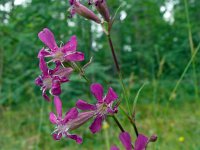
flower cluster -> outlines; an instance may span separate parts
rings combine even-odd
[[[77,52],[77,41],[76,36],[72,36],[69,41],[65,44],[59,47],[56,42],[53,34],[48,28],[44,28],[38,35],[39,39],[43,42],[45,46],[39,51],[38,55],[39,63],[39,67],[41,71],[41,75],[35,79],[35,84],[41,87],[42,93],[43,98],[49,102],[52,95],[54,98],[54,105],[57,113],[49,112],[49,118],[50,122],[55,125],[55,129],[52,133],[53,140],[59,140],[63,137],[68,138],[74,140],[80,145],[83,141],[82,137],[75,134],[71,134],[74,130],[80,127],[88,121],[93,120],[89,128],[92,133],[94,134],[100,131],[102,127],[103,121],[107,119],[108,115],[115,119],[114,120],[116,124],[122,132],[120,133],[119,138],[121,142],[126,150],[145,150],[148,143],[156,141],[157,136],[152,136],[149,138],[142,134],[138,134],[138,132],[135,123],[128,114],[127,112],[124,112],[129,119],[131,124],[133,125],[137,136],[134,146],[132,143],[131,137],[129,133],[124,130],[116,116],[120,102],[118,94],[114,91],[112,87],[109,87],[107,92],[108,93],[104,94],[104,89],[102,85],[98,83],[91,83],[90,88],[91,94],[96,98],[97,102],[94,104],[90,104],[86,101],[81,99],[77,99],[74,107],[69,110],[63,116],[62,107],[62,102],[59,97],[62,92],[61,84],[66,83],[70,81],[70,77],[75,69],[77,69],[77,62],[80,62],[84,60],[84,52]],[[78,1],[80,0],[69,0],[71,17],[75,15],[76,13],[99,24],[103,23],[102,22],[95,13],[85,6]],[[106,0],[89,0],[88,3],[90,5],[94,5],[97,10],[101,15],[106,22],[110,23],[111,20],[109,10],[107,6]],[[109,34],[107,34],[116,66],[119,74],[120,80],[122,80],[122,78],[116,56],[114,50],[112,42]],[[84,71],[82,69],[89,65],[87,64],[83,67],[78,69],[83,77],[88,81],[88,79],[83,75]],[[111,146],[111,150],[119,150],[119,148],[115,146]],[[51,68],[52,64],[56,67]],[[123,86],[122,89],[126,89]],[[66,63],[68,67],[65,66]],[[47,92],[48,89],[49,95]]]
[[[43,43],[47,46],[47,48],[43,48],[39,51],[38,55],[39,61],[39,66],[42,73],[35,81],[36,85],[41,86],[42,92],[43,97],[47,100],[50,101],[49,97],[47,95],[45,90],[50,89],[50,93],[53,95],[60,95],[61,93],[61,83],[67,82],[69,81],[69,77],[73,70],[71,67],[65,68],[66,67],[61,68],[63,62],[70,62],[83,61],[84,59],[84,54],[81,52],[77,52],[77,43],[76,36],[72,36],[71,38],[64,46],[60,47],[57,46],[53,33],[48,29],[46,28],[39,32],[38,36]],[[49,69],[46,62],[45,61],[45,57],[49,57],[51,59],[50,62],[54,62],[57,66],[53,69]]]
[[[48,48],[42,48],[39,52],[38,56],[39,62],[39,67],[42,73],[39,77],[37,77],[35,81],[36,85],[40,86],[42,90],[42,95],[46,101],[50,101],[49,97],[46,93],[47,88],[50,90],[50,94],[54,96],[54,103],[56,110],[57,116],[52,112],[48,115],[51,123],[56,125],[56,128],[52,135],[55,140],[59,140],[63,137],[67,137],[73,139],[78,143],[82,143],[82,138],[76,135],[69,134],[69,131],[73,130],[79,127],[83,124],[88,121],[92,118],[94,118],[94,120],[90,127],[91,132],[94,133],[100,131],[103,121],[108,115],[112,115],[117,112],[117,107],[113,102],[118,99],[118,96],[112,88],[110,87],[106,95],[103,97],[103,89],[102,85],[97,83],[93,83],[90,88],[92,93],[95,97],[97,99],[97,103],[93,105],[89,104],[85,101],[79,99],[76,104],[76,107],[72,108],[65,115],[62,119],[62,103],[59,97],[61,93],[61,83],[69,82],[69,75],[73,72],[73,68],[64,66],[62,62],[67,62],[71,63],[84,60],[84,53],[76,51],[77,43],[76,37],[72,36],[70,40],[62,47],[58,47],[55,41],[53,33],[49,29],[45,28],[38,35],[40,39]],[[49,69],[47,64],[50,63],[45,61],[46,56],[51,58],[50,62],[56,63],[54,69]],[[79,113],[77,109],[84,111]]]

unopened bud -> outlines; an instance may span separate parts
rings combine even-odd
[[[76,13],[90,20],[92,20],[99,24],[101,23],[101,21],[94,13],[94,12],[89,9],[76,0],[72,0],[74,1],[70,1],[70,3],[72,7],[70,13],[71,11],[71,16],[72,16]]]
[[[152,135],[149,140],[149,142],[156,142],[157,140],[157,135]]]
[[[78,128],[84,124],[88,121],[94,116],[94,112],[92,111],[88,111],[90,112],[85,112],[79,113],[77,118],[72,120],[68,122],[69,126],[69,130],[74,130]]]
[[[95,6],[98,11],[102,16],[105,20],[105,21],[109,22],[110,20],[110,15],[109,10],[107,6],[106,0],[95,0]]]

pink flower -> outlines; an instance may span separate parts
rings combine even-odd
[[[88,4],[89,3],[90,4],[94,4],[97,10],[108,23],[110,20],[110,15],[109,10],[107,6],[106,0],[89,0]]]
[[[44,49],[44,48],[39,52],[38,57],[51,57],[53,62],[60,61],[60,62],[71,61],[83,61],[84,59],[84,55],[82,52],[78,52],[76,51],[77,47],[77,43],[76,36],[72,36],[71,38],[64,46],[60,47],[57,46],[53,33],[47,28],[44,28],[41,32],[40,31],[38,35],[39,39],[50,49]]]
[[[90,20],[92,20],[99,24],[101,23],[101,20],[94,14],[95,13],[80,3],[79,0],[69,0],[70,6],[71,4],[71,8],[70,13],[72,18],[76,13]]]
[[[41,75],[35,79],[35,81],[36,85],[40,86],[42,91],[42,94],[45,99],[45,100],[50,101],[50,100],[46,93],[46,91],[48,88],[53,95],[57,95],[61,94],[61,88],[60,84],[69,81],[69,76],[73,70],[72,68],[60,68],[60,63],[58,62],[56,62],[56,68],[52,70],[49,70],[45,62],[44,57],[40,57],[39,60],[40,60],[39,65],[40,69],[42,73],[42,75]]]
[[[139,134],[135,142],[134,146],[134,150],[146,150],[147,144],[150,142],[155,142],[157,138],[156,134],[155,136],[154,134],[149,140],[145,135],[141,134]],[[125,148],[127,150],[131,150],[133,149],[131,139],[131,137],[128,132],[122,132],[121,134],[120,132],[119,138],[121,142]],[[110,150],[119,150],[119,148],[115,146],[112,146]]]
[[[55,96],[54,99],[54,103],[56,110],[57,115],[55,115],[52,111],[49,115],[49,119],[51,123],[56,125],[56,128],[52,134],[54,140],[59,140],[63,137],[66,137],[74,140],[79,144],[83,143],[82,142],[82,138],[76,135],[70,134],[69,132],[70,126],[69,122],[77,118],[78,116],[78,112],[76,108],[73,108],[68,111],[65,115],[63,119],[62,116],[62,103],[59,97]]]
[[[117,107],[115,106],[113,106],[113,102],[118,99],[118,95],[114,92],[112,88],[110,87],[106,96],[103,97],[103,86],[102,88],[101,84],[95,83],[91,85],[91,91],[92,93],[96,98],[98,102],[97,101],[96,105],[89,104],[86,102],[82,100],[78,100],[76,104],[77,108],[78,108],[85,111],[90,110],[88,111],[93,111],[95,118],[93,122],[90,127],[91,132],[94,133],[95,133],[101,130],[103,120],[105,119],[107,115],[111,114],[112,115],[117,112]]]

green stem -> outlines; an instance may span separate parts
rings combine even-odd
[[[190,60],[184,70],[181,76],[177,82],[173,90],[170,95],[169,100],[172,100],[173,99],[173,95],[174,95],[182,80],[186,73],[193,61],[196,55],[200,48],[200,43],[194,52]]]
[[[123,94],[125,98],[127,107],[128,108],[128,112],[131,117],[131,114],[132,116],[131,111],[129,104],[129,99],[128,95],[127,90],[123,81],[123,78],[121,73],[119,73],[119,77],[120,83],[122,87],[123,91]]]
[[[3,74],[3,49],[4,48],[0,47],[0,94],[1,96],[2,85],[3,83],[2,84],[3,80],[2,78]]]
[[[110,33],[107,35],[109,44],[112,54],[116,68],[118,72],[120,83],[122,87],[123,91],[123,94],[125,98],[129,114],[130,116],[131,114],[131,112],[129,104],[129,100],[127,91],[124,83],[123,80],[122,74],[119,66],[115,52],[112,41],[110,34]]]
[[[40,117],[38,131],[39,137],[36,144],[36,150],[40,149],[39,148],[40,138],[41,134],[41,130],[43,121],[43,117],[44,105],[44,100],[42,100],[40,110]]]
[[[72,63],[72,67],[78,71],[80,73],[81,77],[83,77],[87,82],[89,85],[91,83],[89,79],[87,77],[84,72],[76,63]]]
[[[124,114],[128,119],[132,125],[134,129],[136,135],[138,138],[139,133],[134,119],[129,116],[126,112],[122,106],[120,106],[121,111],[122,110]]]
[[[186,17],[188,29],[188,36],[189,42],[191,53],[191,58],[192,56],[193,55],[195,50],[193,41],[192,36],[191,26],[190,21],[189,15],[188,4],[187,0],[184,0],[185,10]],[[194,86],[196,98],[197,100],[199,97],[198,90],[199,92],[198,85],[196,70],[196,66],[194,58],[192,61],[193,72],[194,82],[195,82]]]
[[[111,149],[110,148],[109,135],[107,129],[104,130],[105,136],[105,141],[107,149]]]

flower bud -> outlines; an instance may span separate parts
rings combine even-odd
[[[157,138],[157,134],[156,136],[155,134],[151,136],[149,140],[149,142],[156,142]]]
[[[101,21],[94,13],[94,12],[89,9],[76,0],[71,1],[71,0],[70,1],[70,3],[72,7],[70,13],[71,11],[71,16],[72,16],[76,13],[90,20],[92,20],[99,24],[101,23]]]
[[[94,111],[88,111],[90,112],[85,112],[79,113],[77,118],[72,120],[68,122],[69,128],[69,130],[74,130],[78,128],[84,124],[90,119],[94,116]]]
[[[106,0],[95,0],[94,3],[95,1],[95,6],[98,11],[102,16],[105,20],[105,21],[109,22],[110,20],[110,15],[109,10],[107,6]]]

